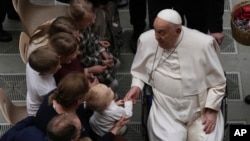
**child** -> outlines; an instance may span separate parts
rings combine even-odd
[[[42,46],[48,45],[49,39],[55,34],[59,32],[66,32],[73,35],[77,40],[81,40],[79,38],[79,31],[76,26],[72,19],[68,17],[63,16],[59,16],[61,17],[58,17],[49,21],[48,21],[36,28],[33,34],[30,39],[30,44],[28,50],[28,54],[27,58],[29,58],[29,56],[33,51]]]
[[[72,60],[76,59],[79,53],[79,45],[75,37],[72,35],[66,32],[59,32],[53,35],[49,38],[49,45],[50,49],[57,53],[60,58],[60,63],[63,64],[70,64]]]
[[[57,72],[58,69],[60,69],[60,62],[57,54],[54,52],[48,49],[48,47],[44,46],[45,47],[40,47],[30,54],[30,56],[27,64],[26,65],[26,73],[27,93],[27,97],[26,101],[27,105],[27,111],[29,116],[35,116],[38,109],[43,99],[44,95],[45,95],[52,90],[56,88],[55,78],[54,80],[53,74]]]
[[[55,34],[49,39],[49,44],[50,48],[58,54],[60,58],[60,62],[62,66],[62,68],[54,75],[57,85],[63,77],[69,73],[73,71],[76,71],[84,73],[87,75],[89,75],[89,73],[85,73],[81,63],[78,56],[79,52],[79,45],[77,41],[71,34],[64,32],[59,32]]]
[[[102,136],[106,133],[110,131],[113,126],[114,126],[116,121],[118,121],[124,114],[126,118],[130,118],[132,115],[132,110],[133,106],[132,101],[126,101],[120,100],[116,101],[114,100],[115,96],[113,91],[105,85],[103,84],[97,84],[89,90],[89,92],[85,95],[85,99],[88,107],[94,110],[94,114],[91,116],[90,120],[90,124],[92,129],[98,136]],[[120,131],[120,134],[125,134],[123,133],[127,130],[124,131],[123,127]],[[121,106],[124,104],[124,107]]]
[[[109,43],[104,41],[100,41],[95,33],[93,29],[93,24],[95,20],[95,15],[94,10],[91,3],[88,2],[84,0],[74,0],[70,3],[69,10],[69,14],[72,19],[73,19],[81,30],[81,34],[83,37],[83,41],[81,42],[80,49],[81,53],[80,55],[82,64],[83,64],[85,68],[87,68],[98,65],[105,66],[106,68],[100,72],[97,73],[93,72],[97,77],[100,83],[103,83],[111,87],[114,91],[118,86],[118,82],[115,78],[115,72],[118,68],[120,64],[120,62],[118,59],[114,58],[112,54],[106,49]]]
[[[71,18],[63,16],[61,16],[51,20],[40,26],[36,29],[30,40],[30,45],[28,49],[28,55],[35,50],[43,45],[49,45],[49,47],[55,51],[60,57],[60,62],[62,66],[61,70],[56,71],[58,72],[54,75],[57,85],[59,82],[64,76],[72,71],[83,71],[84,69],[82,65],[78,56],[77,56],[79,52],[79,43],[80,39],[79,35],[79,31],[75,23]],[[90,74],[92,68],[88,68]],[[72,36],[68,35],[71,34]]]

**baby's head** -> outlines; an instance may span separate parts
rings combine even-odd
[[[53,74],[57,72],[61,67],[59,58],[57,54],[53,51],[47,48],[49,47],[46,46],[42,46],[44,47],[40,47],[31,53],[31,54],[28,61],[32,69],[40,73],[41,75],[46,74]]]
[[[110,104],[113,99],[114,101],[114,93],[110,88],[103,84],[98,84],[94,86],[93,86],[85,96],[85,100],[87,101],[87,106],[88,106],[93,110],[100,112],[101,112],[107,108]]]

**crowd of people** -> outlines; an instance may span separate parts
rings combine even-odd
[[[131,71],[132,79],[130,88],[123,99],[117,99],[116,91],[120,88],[116,76],[116,72],[120,65],[119,59],[109,48],[117,44],[110,39],[111,30],[106,30],[109,24],[101,27],[99,17],[100,12],[112,2],[111,7],[116,11],[117,1],[107,0],[57,0],[68,6],[68,15],[52,19],[37,27],[31,36],[27,55],[28,61],[26,65],[27,97],[26,101],[28,117],[22,120],[12,127],[1,137],[0,141],[17,141],[21,140],[30,141],[36,140],[41,141],[119,141],[128,140],[120,135],[125,135],[127,129],[126,125],[133,115],[133,107],[142,92],[145,84],[152,87],[152,101],[147,122],[148,140],[153,141],[173,140],[178,141],[222,141],[224,132],[223,119],[220,106],[225,93],[226,79],[219,57],[219,46],[222,42],[224,36],[222,32],[222,19],[224,4],[224,0],[209,0],[206,5],[211,6],[215,8],[210,16],[208,8],[200,9],[188,2],[170,1],[161,2],[149,0],[129,0],[131,23],[134,27],[131,44],[135,57],[132,64]],[[148,3],[149,13],[149,30],[145,31],[146,25],[145,19],[146,15],[146,2]],[[135,10],[141,3],[142,10]],[[122,6],[128,2],[120,0]],[[107,12],[108,15],[115,12]],[[109,22],[109,17],[107,20],[102,22]]]
[[[0,139],[6,141],[15,138],[21,140],[25,138],[26,141],[37,139],[44,140],[59,141],[60,138],[66,141],[73,139],[73,134],[79,130],[80,125],[83,129],[78,136],[74,136],[74,140],[90,139],[94,141],[100,140],[105,141],[111,141],[116,139],[122,129],[126,128],[125,124],[128,122],[133,113],[128,117],[125,112],[115,119],[102,134],[96,134],[89,124],[89,121],[95,111],[82,103],[87,102],[85,96],[91,87],[95,87],[95,85],[102,84],[110,88],[114,95],[118,86],[118,82],[115,77],[115,73],[119,66],[120,62],[109,50],[110,44],[108,40],[100,40],[98,32],[94,31],[95,27],[96,16],[94,4],[91,2],[83,0],[72,0],[68,5],[68,15],[55,18],[45,22],[36,28],[30,38],[30,44],[27,53],[26,73],[27,89],[27,97],[26,101],[27,107],[28,117],[17,124],[3,135]],[[75,114],[81,124],[76,126],[72,122],[66,123],[61,126],[53,128],[59,120],[68,117],[64,114]],[[58,137],[60,129],[68,131],[68,134],[62,137]],[[22,132],[15,132],[19,125],[22,126]],[[132,102],[130,102],[130,110],[132,113]],[[112,93],[108,94],[104,93],[105,98]],[[26,136],[22,138],[17,138],[17,136]],[[28,134],[33,134],[33,136],[28,137]],[[107,103],[108,106],[113,104]],[[124,103],[120,103],[121,107]],[[73,125],[67,125],[71,123]],[[119,139],[123,139],[121,136]]]

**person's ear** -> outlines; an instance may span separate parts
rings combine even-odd
[[[105,107],[108,107],[110,103],[110,102],[107,101],[105,104]]]
[[[108,100],[105,104],[105,107],[108,108],[111,103],[112,102]]]
[[[176,31],[179,35],[180,34],[182,29],[179,27],[176,29]]]

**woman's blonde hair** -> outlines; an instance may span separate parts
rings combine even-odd
[[[87,106],[93,110],[100,112],[101,112],[106,109],[108,105],[107,105],[110,101],[110,95],[111,89],[109,89],[106,85],[102,84],[98,84],[94,86],[93,86],[85,96],[85,99],[87,103]]]
[[[49,99],[49,103],[52,103],[53,100],[55,100],[61,105],[65,108],[70,108],[75,105],[78,101],[79,99],[83,99],[84,95],[88,92],[89,88],[88,80],[87,79],[84,74],[85,73],[79,72],[72,72],[68,74],[59,82],[58,87],[50,97]]]

